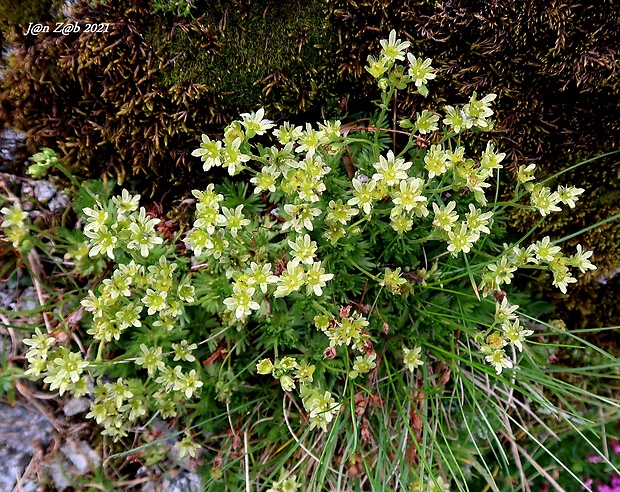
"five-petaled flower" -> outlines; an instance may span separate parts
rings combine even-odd
[[[421,347],[415,347],[412,349],[406,348],[408,347],[403,347],[403,351],[404,355],[403,360],[405,366],[410,372],[414,372],[417,367],[423,365],[423,361],[421,357]]]

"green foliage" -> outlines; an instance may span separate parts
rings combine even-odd
[[[543,431],[539,440],[522,439],[519,445],[524,447],[528,457],[522,464],[522,472],[531,477],[530,487],[534,490],[543,490],[547,487],[557,485],[566,491],[595,490],[614,490],[602,488],[606,485],[617,485],[617,471],[620,466],[619,428],[617,415],[604,415],[603,429],[594,429],[588,421],[597,421],[602,416],[586,414],[583,419],[572,419],[568,425],[556,427],[548,436],[549,427]],[[512,490],[512,481],[521,471],[512,463],[495,476],[500,491]],[[488,481],[482,476],[477,477],[473,474],[469,483],[472,490],[482,489]],[[475,432],[480,440],[489,440],[488,431],[481,427],[475,416],[470,416],[476,424]],[[488,461],[496,460],[494,456],[488,455]],[[579,485],[575,477],[583,481],[583,485]],[[558,462],[567,466],[558,466]],[[546,473],[552,469],[554,473]]]
[[[99,4],[76,3],[73,20],[81,22],[109,22],[115,27],[109,34],[82,33],[78,36],[24,36],[24,24],[15,27],[7,37],[16,50],[6,59],[7,71],[2,84],[0,117],[5,124],[26,130],[31,150],[59,144],[61,161],[71,162],[74,172],[92,177],[113,176],[119,181],[134,180],[134,189],[170,204],[196,186],[222,177],[218,172],[196,184],[197,168],[185,152],[200,132],[214,134],[235,115],[262,105],[272,118],[311,112],[360,114],[380,95],[364,65],[378,34],[396,28],[414,42],[413,55],[423,54],[438,60],[439,78],[437,88],[425,101],[417,88],[399,90],[395,111],[400,119],[449,101],[461,101],[474,91],[499,94],[495,108],[500,121],[496,137],[515,173],[519,165],[534,162],[549,176],[590,156],[616,149],[620,130],[615,113],[620,90],[617,77],[618,59],[612,55],[618,42],[618,0],[609,0],[599,4],[539,2],[534,5],[514,0],[492,0],[480,8],[479,2],[431,2],[420,0],[404,4],[393,0],[365,2],[339,0],[302,2],[297,0],[257,2],[221,0],[192,2],[192,16],[151,15],[152,2],[113,0]],[[620,187],[613,157],[604,157],[574,172],[571,177],[592,199],[547,223],[540,236],[562,237],[620,212],[617,198]],[[609,276],[619,268],[618,222],[588,232],[582,241],[594,250],[601,274]],[[566,320],[612,324],[619,318],[617,297],[604,292],[610,299],[601,310],[559,296],[557,305],[566,310]],[[509,223],[522,235],[536,222],[531,214],[520,209],[510,211]],[[592,273],[580,274],[580,297],[595,298],[601,294]],[[27,8],[7,8],[12,14],[26,12]],[[471,148],[482,149],[474,135]]]
[[[548,236],[536,242],[526,237],[515,240],[505,235],[506,210],[516,206],[544,217],[566,205],[572,209],[583,188],[558,186],[555,190],[534,178],[535,165],[520,167],[513,196],[501,202],[491,188],[498,185],[504,155],[489,141],[480,153],[468,145],[470,138],[492,128],[494,93],[479,98],[474,92],[467,103],[438,113],[425,111],[400,124],[404,137],[391,141],[387,117],[396,93],[410,85],[423,95],[435,72],[429,60],[414,57],[392,31],[377,59],[369,56],[367,68],[382,91],[378,111],[364,131],[346,130],[339,121],[300,126],[266,120],[264,109],[244,114],[225,128],[221,141],[205,136],[192,155],[200,158],[204,172],[223,167],[230,176],[251,175],[244,183],[226,179],[193,192],[196,218],[190,230],[175,234],[163,216],[140,206],[140,195],[113,194],[114,183],[78,182],[47,150],[36,158],[31,171],[39,173],[44,160],[66,175],[79,188],[73,207],[82,224],[82,232],[65,227],[46,244],[18,203],[2,208],[4,233],[22,255],[35,247],[66,252],[72,275],[62,270],[64,282],[86,281],[63,300],[75,313],[85,311],[78,327],[58,310],[58,330],[37,328],[27,341],[28,375],[49,385],[49,391],[93,396],[89,417],[117,442],[143,431],[155,414],[176,424],[184,435],[175,446],[184,457],[208,453],[214,464],[205,481],[206,491],[248,486],[247,479],[275,491],[292,487],[344,489],[361,486],[356,476],[363,476],[375,490],[441,490],[449,485],[459,490],[476,490],[481,480],[503,486],[488,458],[491,454],[506,476],[515,465],[527,481],[516,436],[519,430],[535,443],[549,427],[538,415],[544,410],[569,422],[596,407],[609,416],[619,405],[607,394],[597,394],[556,376],[545,357],[559,355],[558,347],[577,347],[582,342],[569,331],[555,345],[548,340],[561,329],[538,321],[540,306],[511,288],[517,271],[540,272],[563,293],[575,281],[572,272],[592,270],[591,253],[578,245],[569,257]],[[598,349],[604,376],[617,370],[619,361]],[[304,474],[289,472],[292,462],[304,467]],[[512,455],[504,451],[503,438],[512,445]],[[154,450],[148,461],[160,459]]]
[[[191,11],[195,6],[193,0],[165,0],[161,1],[153,1],[153,12],[171,13],[177,16],[182,17],[186,17],[191,16]]]

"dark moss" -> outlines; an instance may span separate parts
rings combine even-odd
[[[46,22],[52,19],[52,5],[57,6],[59,2],[52,0],[0,0],[0,30],[5,31],[19,25],[26,26],[31,22],[35,23],[40,22]]]
[[[147,40],[161,53],[165,53],[166,67],[157,75],[164,88],[188,82],[203,84],[222,96],[221,102],[224,107],[238,111],[262,105],[274,110],[304,111],[324,80],[324,74],[318,75],[328,62],[329,53],[335,50],[335,38],[325,22],[326,16],[324,2],[317,0],[303,2],[299,1],[235,2],[228,0],[205,4],[196,2],[196,11],[202,14],[194,21],[180,29],[171,18],[164,24],[156,24],[147,31]]]

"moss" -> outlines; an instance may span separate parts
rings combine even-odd
[[[166,53],[164,67],[157,76],[164,87],[191,82],[205,85],[213,92],[221,95],[221,106],[236,112],[261,105],[277,111],[297,112],[306,109],[309,100],[316,96],[316,84],[324,78],[312,79],[328,61],[329,53],[334,50],[335,37],[325,22],[324,2],[317,0],[303,2],[296,0],[239,3],[229,0],[206,3],[197,2],[195,12],[197,19],[182,28],[173,27],[174,21],[170,18],[166,24],[157,24],[147,31],[147,40],[160,53]]]
[[[565,319],[569,327],[585,328],[608,327],[620,327],[620,311],[617,307],[620,303],[620,274],[617,273],[609,278],[604,277],[597,281],[586,284],[579,284],[571,290],[569,298],[556,299],[556,316]],[[618,332],[617,328],[613,331],[593,332],[587,339],[599,346],[609,351],[612,347],[617,352],[620,347],[617,336],[609,335]]]
[[[598,8],[569,2],[561,5],[548,1],[529,6],[515,0],[429,2],[421,0],[409,2],[404,10],[397,0],[264,1],[235,0],[197,1],[194,21],[150,13],[150,3],[115,0],[93,7],[77,4],[76,17],[95,21],[116,20],[129,36],[121,40],[118,34],[96,37],[83,34],[60,40],[44,37],[25,39],[14,33],[18,53],[9,74],[13,88],[4,83],[6,120],[29,129],[46,127],[45,118],[57,118],[49,109],[65,114],[76,128],[84,127],[87,113],[74,105],[95,107],[102,93],[113,122],[122,122],[134,138],[141,135],[129,127],[162,111],[155,103],[180,109],[171,115],[177,129],[159,123],[157,132],[146,129],[157,150],[174,135],[208,130],[208,125],[221,125],[235,115],[261,105],[270,107],[271,116],[321,109],[330,100],[348,99],[351,112],[369,108],[368,100],[377,97],[374,81],[362,70],[368,53],[377,51],[377,40],[393,28],[413,42],[413,52],[432,57],[440,72],[427,101],[414,94],[398,94],[402,116],[424,107],[440,108],[447,102],[464,102],[471,91],[499,93],[496,109],[500,126],[495,134],[515,165],[531,160],[553,172],[582,155],[590,156],[599,151],[618,147],[620,124],[616,116],[620,87],[616,74],[620,64],[613,51],[620,41],[620,23],[617,0],[606,0]],[[117,139],[101,139],[95,144],[105,147]],[[186,110],[201,116],[192,125]],[[64,103],[54,105],[53,98]]]
[[[46,22],[52,19],[52,5],[59,3],[52,0],[0,0],[0,30],[5,31],[17,25],[27,26],[29,22]]]
[[[235,0],[197,1],[193,21],[150,13],[150,2],[112,0],[101,5],[76,7],[76,17],[88,21],[118,20],[119,31],[106,36],[42,37],[27,39],[14,32],[17,52],[3,88],[3,120],[31,131],[32,141],[73,136],[80,165],[95,169],[93,145],[99,150],[115,149],[110,163],[128,175],[144,172],[143,165],[156,166],[156,172],[184,173],[171,162],[188,164],[179,154],[188,151],[199,132],[215,130],[240,112],[266,105],[271,117],[321,110],[330,100],[348,102],[351,113],[370,108],[369,100],[377,97],[376,85],[363,68],[367,54],[377,51],[377,40],[393,28],[413,42],[413,52],[433,58],[440,74],[427,101],[415,94],[399,93],[399,113],[405,116],[423,107],[440,108],[446,103],[465,102],[471,91],[498,93],[496,136],[514,166],[531,161],[553,173],[579,157],[618,147],[620,127],[616,114],[620,85],[614,75],[620,67],[612,49],[620,42],[617,0],[606,0],[598,9],[588,5],[547,1],[528,6],[516,0],[426,2],[422,0],[409,2],[404,10],[397,0],[264,1]],[[153,148],[146,161],[141,147]],[[87,132],[91,139],[72,133]],[[99,115],[93,127],[91,114]],[[131,142],[123,149],[121,141]]]

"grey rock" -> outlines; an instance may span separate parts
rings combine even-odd
[[[616,275],[620,274],[620,269],[618,269],[605,276],[601,275],[597,280],[598,284],[606,285],[609,280],[613,279]]]
[[[62,193],[57,195],[49,202],[48,206],[49,210],[53,212],[57,210],[62,209],[68,206],[70,201],[68,197]]]
[[[197,474],[189,472],[181,472],[174,477],[166,475],[162,482],[162,492],[199,492],[201,483],[200,478]]]
[[[37,446],[47,446],[50,442],[52,427],[51,423],[39,415],[21,406],[12,407],[6,403],[0,402],[0,491],[12,490],[16,483],[18,477],[21,477],[32,458]]]
[[[159,492],[158,488],[153,480],[145,483],[142,487],[141,491],[144,492]]]
[[[63,407],[63,411],[66,416],[73,416],[84,412],[88,410],[90,406],[90,404],[88,400],[84,398],[75,398],[75,397],[68,400]]]
[[[58,190],[50,181],[42,179],[41,180],[33,181],[27,183],[22,186],[22,192],[26,195],[33,196],[35,199],[44,204],[48,203],[51,199],[57,196]]]
[[[0,444],[4,447],[11,447],[15,450],[21,452],[32,452],[37,443],[47,447],[51,439],[52,424],[46,419],[40,415],[20,405],[13,407],[3,402],[0,402]]]
[[[5,291],[0,291],[0,309],[7,310],[11,309],[10,308],[11,303],[13,302],[13,298],[11,294]]]
[[[74,466],[76,470],[72,470],[72,475],[83,475],[93,469],[97,468],[101,460],[99,454],[94,450],[90,446],[86,441],[68,441],[61,446],[60,450]]]
[[[201,483],[200,478],[196,473],[182,471],[178,472],[176,470],[166,474],[159,480],[149,481],[143,485],[141,491],[144,492],[199,492],[201,489]]]
[[[13,448],[1,446],[0,451],[0,490],[5,491],[11,491],[15,485],[18,479],[23,473],[30,461],[31,455],[24,453],[16,452]]]
[[[80,3],[76,0],[65,0],[64,4],[61,7],[64,16],[67,17],[72,17],[73,11],[74,11],[74,7]]]
[[[69,479],[69,474],[68,469],[70,465],[65,460],[63,463],[55,462],[47,466],[46,469],[51,478],[54,483],[55,488],[59,491],[63,491],[68,488],[72,485]]]
[[[15,157],[15,153],[18,147],[24,145],[26,138],[25,133],[12,129],[8,128],[0,132],[0,156],[6,160],[13,160]]]
[[[37,485],[36,481],[32,480],[25,480],[19,485],[21,486],[17,489],[21,492],[39,492],[43,490],[40,486]]]
[[[78,478],[90,472],[99,466],[101,459],[99,453],[92,449],[88,443],[84,441],[79,441],[67,440],[60,448],[61,454],[55,455],[55,461],[44,466],[47,474],[52,481],[55,489],[62,492],[70,487],[75,487]]]
[[[57,194],[57,191],[48,180],[39,180],[34,183],[33,193],[36,199],[42,203],[46,203]]]
[[[14,311],[28,311],[36,309],[39,304],[38,301],[38,297],[36,293],[36,289],[33,287],[28,287],[22,291],[21,295],[15,302],[11,303],[10,308]]]

